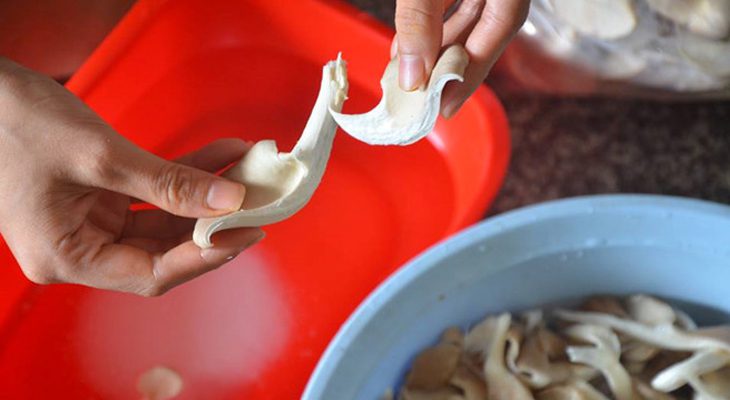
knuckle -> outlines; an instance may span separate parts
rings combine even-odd
[[[463,0],[460,4],[456,12],[458,14],[467,18],[472,19],[477,18],[480,14],[482,10],[484,4],[484,0]]]
[[[137,292],[141,296],[150,298],[153,297],[158,297],[163,295],[168,292],[170,288],[164,287],[158,284],[153,284],[143,288]]]
[[[56,276],[53,270],[44,266],[40,264],[32,264],[28,265],[24,265],[21,269],[26,278],[34,283],[44,285],[53,283],[57,282]]]
[[[192,197],[195,193],[195,185],[193,176],[191,171],[171,163],[165,163],[157,177],[156,188],[165,202],[169,205],[178,204]]]
[[[92,139],[85,144],[87,156],[84,158],[86,162],[83,166],[83,173],[87,175],[89,179],[95,182],[115,182],[119,180],[120,176],[116,171],[115,166],[115,148],[109,141],[101,139]]]
[[[432,23],[441,17],[437,13],[438,7],[434,7],[430,6],[431,0],[397,8],[395,17],[397,30],[401,34],[419,34],[427,32]]]
[[[509,35],[516,33],[527,18],[529,7],[524,7],[519,1],[518,4],[514,4],[506,10],[501,8],[489,7],[489,6],[485,8],[481,15],[481,20],[488,26],[490,26],[499,31]]]

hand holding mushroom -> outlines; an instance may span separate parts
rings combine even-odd
[[[399,81],[401,89],[411,92],[427,82],[442,49],[454,44],[462,44],[471,60],[464,75],[464,83],[447,87],[441,106],[442,113],[446,118],[454,115],[465,101],[478,87],[483,81],[509,41],[519,29],[526,18],[529,7],[529,0],[465,0],[460,2],[453,14],[444,23],[444,13],[457,1],[453,0],[397,0],[395,21],[396,33],[393,43],[391,56],[398,58]]]
[[[27,277],[37,283],[67,282],[146,295],[156,295],[221,265],[261,238],[263,233],[257,228],[231,230],[219,235],[214,249],[200,250],[190,239],[194,220],[189,218],[218,216],[238,209],[244,198],[245,188],[240,184],[210,174],[240,157],[249,149],[243,141],[230,139],[215,142],[174,162],[164,160],[139,148],[123,138],[71,93],[54,81],[0,57],[0,231]],[[153,204],[161,210],[130,210],[130,204],[137,199]]]

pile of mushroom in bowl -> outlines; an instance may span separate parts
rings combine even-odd
[[[385,397],[416,400],[529,399],[730,399],[730,243],[730,207],[701,201],[661,196],[615,195],[568,199],[525,208],[486,221],[430,249],[399,270],[366,299],[333,339],[311,378],[303,397],[307,399],[381,399]]]

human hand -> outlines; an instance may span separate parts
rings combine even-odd
[[[444,14],[457,0],[396,0],[395,24],[397,33],[392,45],[391,56],[399,56],[399,84],[403,90],[414,90],[428,79],[442,47],[461,42],[469,55],[470,61],[465,72],[464,83],[451,82],[446,88],[442,96],[441,113],[447,118],[453,116],[470,95],[478,88],[508,43],[525,21],[529,7],[529,0],[462,0],[453,14],[444,23]]]
[[[249,147],[243,141],[230,139],[217,141],[174,162],[166,161],[139,148],[119,135],[76,97],[54,81],[0,57],[0,231],[27,277],[37,283],[73,283],[149,296],[159,295],[173,287],[220,266],[264,237],[259,228],[246,228],[222,232],[214,238],[214,248],[202,250],[191,241],[194,218],[221,215],[240,208],[246,191],[241,184],[229,181],[204,171],[216,171],[241,158]],[[130,205],[136,198],[157,206],[160,210],[130,210]]]

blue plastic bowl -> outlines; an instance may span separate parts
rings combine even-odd
[[[534,307],[600,293],[618,294],[650,293],[690,304],[689,312],[701,323],[724,318],[730,310],[730,207],[696,200],[659,196],[613,195],[568,199],[525,208],[485,221],[430,249],[399,270],[366,299],[341,329],[321,359],[305,391],[304,399],[379,399],[386,388],[398,386],[415,354],[435,341],[445,328],[454,325],[467,327],[490,313]]]

